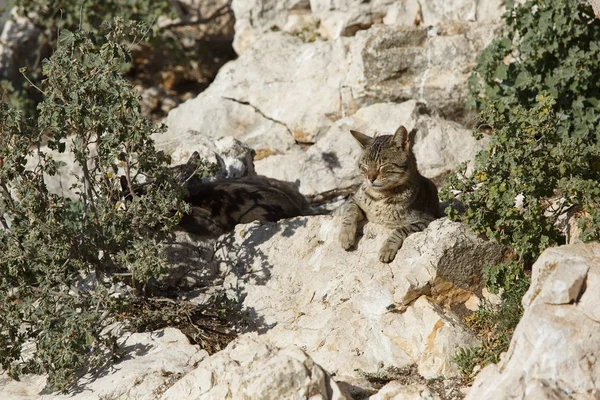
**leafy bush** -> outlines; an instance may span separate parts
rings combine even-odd
[[[486,283],[486,286],[494,295],[504,291],[510,290],[513,286],[518,285],[529,279],[524,270],[522,265],[514,261],[508,264],[490,265],[483,268],[483,276]]]
[[[48,373],[51,387],[65,390],[79,369],[99,367],[115,353],[115,339],[99,332],[111,321],[110,313],[128,293],[114,295],[114,285],[124,281],[141,290],[150,278],[159,278],[165,271],[166,261],[162,252],[162,244],[187,208],[181,190],[168,167],[169,157],[154,148],[151,135],[164,130],[141,117],[136,93],[119,72],[129,57],[130,44],[146,30],[141,24],[116,22],[103,25],[107,35],[100,46],[89,32],[61,31],[58,48],[51,58],[42,62],[44,78],[40,86],[44,99],[38,106],[39,117],[31,120],[4,105],[0,107],[0,252],[2,259],[0,273],[0,363],[14,378],[23,373]],[[49,193],[45,179],[58,173],[59,163],[40,148],[43,141],[54,151],[64,152],[68,141],[81,172],[71,190],[78,196],[75,200]],[[154,183],[146,186],[144,196],[135,195],[135,185],[145,181]],[[124,175],[128,186],[123,194],[119,176]],[[26,357],[23,349],[33,345],[33,350]],[[123,201],[126,194],[131,201]]]
[[[504,16],[507,25],[505,33],[483,52],[469,82],[472,95],[472,104],[481,111],[480,119],[494,129],[489,148],[476,157],[474,170],[469,174],[463,165],[457,175],[449,179],[442,193],[442,198],[450,199],[456,195],[468,208],[462,217],[449,209],[451,218],[464,220],[477,232],[514,247],[524,263],[530,262],[546,247],[562,243],[564,239],[555,224],[559,215],[573,205],[580,205],[588,216],[581,220],[583,241],[600,239],[600,212],[598,206],[600,199],[600,131],[598,127],[600,120],[600,20],[595,19],[591,7],[577,0],[531,0],[522,5],[507,4],[508,11]]]
[[[534,105],[539,94],[547,91],[556,101],[552,109],[562,117],[559,129],[561,133],[585,135],[596,125],[600,117],[595,109],[600,103],[600,20],[596,19],[590,4],[576,0],[530,0],[521,6],[511,1],[506,2],[507,11],[503,17],[506,24],[504,35],[493,42],[483,51],[469,80],[471,103],[481,110],[489,103],[493,103],[499,112],[508,117],[515,114],[514,106],[519,105],[529,108]]]

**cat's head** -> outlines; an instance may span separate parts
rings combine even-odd
[[[374,190],[385,190],[390,189],[407,184],[414,178],[416,171],[416,163],[414,155],[412,151],[412,145],[410,135],[404,126],[400,126],[397,130],[394,135],[386,135],[371,137],[360,132],[352,130],[349,130],[353,136],[359,143],[363,150],[359,160],[359,167],[367,182]]]

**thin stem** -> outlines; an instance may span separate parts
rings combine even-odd
[[[32,87],[33,87],[45,96],[46,96],[46,93],[33,83],[28,77],[25,73],[22,73],[23,77],[29,82]]]
[[[131,179],[131,175],[129,163],[130,162],[126,161],[124,162],[125,174],[125,175],[130,193],[133,199],[135,196],[133,184]]]

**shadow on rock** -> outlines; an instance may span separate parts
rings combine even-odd
[[[264,224],[254,223],[237,227],[235,232],[220,237],[215,246],[215,259],[219,263],[220,279],[222,283],[222,290],[235,299],[238,309],[244,313],[247,319],[243,331],[255,331],[263,333],[273,327],[273,323],[268,325],[255,309],[247,307],[241,310],[242,304],[247,295],[246,287],[250,284],[254,286],[267,286],[273,267],[269,260],[269,256],[260,247],[275,236],[292,237],[298,228],[306,226],[306,221],[305,217],[300,217],[275,223],[268,223]]]

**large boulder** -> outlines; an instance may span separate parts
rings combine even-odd
[[[457,375],[457,368],[451,360],[457,346],[467,346],[475,343],[475,339],[451,310],[462,307],[478,290],[477,280],[484,265],[498,263],[503,259],[503,251],[499,245],[479,239],[462,224],[443,219],[433,222],[425,231],[409,236],[391,264],[380,263],[377,254],[388,233],[383,227],[368,223],[355,251],[345,252],[338,243],[339,218],[326,216],[301,217],[273,224],[239,225],[233,234],[222,237],[215,257],[220,263],[224,274],[223,285],[232,297],[238,297],[252,322],[251,327],[263,333],[269,342],[279,347],[295,345],[303,349],[318,363],[338,377],[360,378],[361,372],[376,373],[383,368],[402,368],[416,363],[420,374],[427,378]]]
[[[310,194],[331,189],[356,180],[350,174],[347,162],[356,155],[357,149],[347,137],[347,128],[355,123],[364,130],[394,132],[400,122],[414,127],[418,118],[410,109],[427,107],[430,121],[419,121],[420,135],[430,137],[433,143],[421,145],[423,137],[417,137],[416,151],[422,145],[426,156],[419,159],[423,174],[431,178],[453,170],[458,162],[471,159],[481,146],[465,146],[466,142],[474,142],[468,130],[441,118],[464,122],[470,121],[471,115],[465,108],[467,93],[466,82],[480,52],[492,39],[498,24],[471,22],[444,22],[432,28],[376,25],[353,36],[329,41],[307,41],[297,36],[281,32],[264,33],[241,57],[222,68],[212,85],[197,97],[186,102],[171,111],[165,121],[169,128],[168,134],[156,137],[157,147],[164,147],[166,142],[180,141],[192,147],[199,143],[198,133],[213,137],[232,136],[245,142],[257,152],[256,160],[266,165],[258,172],[290,181],[299,179],[304,193]],[[412,100],[411,104],[396,108],[393,104]],[[318,182],[306,182],[309,177],[324,178]],[[347,153],[349,159],[341,161],[339,153]],[[312,144],[317,147],[307,152],[305,147]],[[441,138],[434,138],[433,131],[439,131]]]
[[[426,103],[433,110],[440,112],[445,118],[464,122],[470,118],[465,108],[467,97],[467,81],[472,69],[476,64],[476,57],[493,39],[498,31],[499,23],[464,22],[448,21],[432,27],[410,27],[377,25],[367,30],[359,32],[349,43],[348,72],[345,85],[351,89],[353,99],[360,105],[384,101],[400,101],[415,99]]]
[[[206,359],[165,392],[160,400],[219,400],[250,399],[276,400],[283,399],[309,399],[338,400],[347,398],[334,380],[302,350],[294,346],[281,349],[268,344],[252,335],[245,335],[229,344],[225,349]]]
[[[431,26],[447,20],[464,21],[486,21],[499,19],[504,11],[504,0],[455,0],[451,1],[435,0],[406,0],[402,1],[392,0],[369,1],[357,0],[287,0],[283,1],[273,0],[233,0],[232,7],[236,18],[234,48],[239,55],[245,52],[265,33],[274,30],[280,30],[293,33],[300,29],[314,29],[319,36],[328,39],[336,39],[341,36],[352,36],[358,31],[376,24],[415,26]]]
[[[56,400],[71,399],[92,400],[109,399],[156,399],[169,387],[183,375],[193,369],[195,364],[209,355],[195,345],[191,345],[185,335],[175,328],[168,328],[149,333],[127,333],[119,339],[121,349],[126,353],[122,361],[96,373],[87,375],[78,382],[80,386],[73,394],[65,395],[54,393],[48,396],[39,396],[46,384],[46,377],[29,375],[22,377],[22,382],[17,382],[5,375],[0,375],[0,386],[3,400],[22,400],[46,398],[51,398]]]
[[[497,365],[489,365],[480,372],[467,396],[466,400],[523,398],[530,399],[597,399],[600,395],[600,298],[600,243],[588,244],[577,244],[548,249],[542,254],[533,266],[532,284],[522,301],[524,314],[515,331],[508,350]]]
[[[265,33],[276,29],[281,30],[287,25],[288,19],[294,19],[295,16],[310,15],[310,7],[309,0],[233,0],[231,6],[235,16],[235,35],[233,45],[235,51],[240,55],[252,46],[255,41]]]
[[[340,88],[344,79],[345,51],[342,42],[322,42],[305,43],[299,38],[279,33],[270,33],[261,38],[251,52],[244,53],[239,59],[224,66],[211,86],[197,97],[184,103],[171,111],[165,121],[169,128],[169,135],[177,137],[190,129],[216,137],[233,136],[244,141],[254,148],[267,148],[274,152],[288,150],[296,141],[311,143],[331,126],[333,119],[339,118],[341,107]],[[188,141],[193,145],[193,137],[188,137]],[[156,138],[159,145],[161,138]]]

